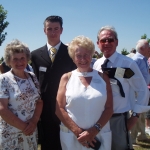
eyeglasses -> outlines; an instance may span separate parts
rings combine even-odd
[[[107,42],[110,43],[114,42],[116,40],[112,38],[108,38],[106,39],[101,39],[100,42],[101,43],[103,44]]]

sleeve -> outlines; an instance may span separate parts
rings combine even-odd
[[[8,84],[8,81],[6,79],[3,75],[0,75],[0,98],[9,98],[9,91],[8,86],[9,88]]]
[[[130,67],[133,71],[135,73],[134,76],[129,79],[128,80],[130,85],[137,94],[136,100],[134,99],[133,98],[134,103],[133,107],[133,111],[137,113],[140,113],[148,111],[150,108],[150,106],[146,106],[148,105],[149,97],[149,93],[146,83],[142,74],[139,68],[136,63],[137,62],[132,61],[132,62],[130,66]]]

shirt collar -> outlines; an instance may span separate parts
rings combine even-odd
[[[140,53],[138,52],[136,52],[136,55],[140,58],[147,60],[147,58]]]
[[[47,46],[48,50],[48,52],[50,48],[53,47],[57,49],[57,53],[61,44],[61,40],[57,45],[53,46],[51,46],[47,41]]]
[[[104,59],[109,59],[110,62],[114,63],[117,57],[118,53],[116,51],[108,58],[106,58],[103,54]]]

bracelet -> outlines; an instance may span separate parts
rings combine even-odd
[[[99,133],[101,130],[101,124],[100,123],[96,123],[94,126]]]

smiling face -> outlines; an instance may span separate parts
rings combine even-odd
[[[118,41],[115,37],[113,32],[109,30],[103,30],[99,35],[99,41],[97,41],[97,44],[101,51],[104,55],[107,59],[108,58],[116,51],[116,47],[118,46]]]
[[[90,66],[92,57],[90,51],[87,50],[87,49],[80,47],[78,47],[75,51],[74,60],[73,58],[75,65],[76,63],[76,65],[80,72],[87,72],[91,69]]]
[[[19,72],[17,71],[21,72],[24,72],[25,67],[26,68],[28,61],[25,53],[15,53],[11,55],[10,59],[9,64],[14,71],[15,72]]]
[[[53,46],[57,45],[60,41],[60,35],[62,34],[63,28],[61,27],[59,22],[50,22],[48,20],[45,24],[44,31],[47,36],[48,41],[51,46]]]

